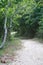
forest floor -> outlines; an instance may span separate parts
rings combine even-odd
[[[19,47],[19,49],[15,51],[12,45],[13,51],[12,50],[13,54],[11,55],[7,54],[6,56],[5,54],[5,58],[6,60],[5,61],[7,62],[3,63],[0,63],[0,65],[43,65],[43,43],[41,43],[33,39],[21,39],[21,43],[22,45],[20,49]],[[8,62],[6,61],[10,61],[11,62]],[[11,51],[11,48],[10,49]],[[9,49],[8,50],[9,52]],[[6,57],[7,57],[8,58],[6,58]]]

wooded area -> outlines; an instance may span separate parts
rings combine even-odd
[[[4,45],[6,40],[11,38],[11,34],[10,34],[13,30],[14,32],[17,31],[17,35],[20,36],[31,38],[34,38],[35,37],[43,39],[43,0],[0,0],[0,42],[1,40],[0,44],[1,42],[0,48],[3,48]]]

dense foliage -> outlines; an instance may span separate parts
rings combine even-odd
[[[15,29],[18,31],[19,35],[24,36],[29,36],[27,37],[32,38],[36,36],[40,38],[43,38],[43,0],[32,0],[28,1],[30,0],[26,0],[21,2],[23,4],[21,5],[20,3],[20,5],[22,9],[19,8],[18,11],[19,9],[19,14],[16,15],[15,22],[16,22],[14,30]]]
[[[36,36],[42,38],[43,38],[43,0],[0,0],[0,39],[3,35],[4,33],[4,29],[3,25],[4,27],[5,15],[7,16],[7,22],[8,36],[11,34],[8,32],[12,32],[10,31],[12,27],[13,32],[14,31],[17,31],[19,35],[24,36],[29,36],[27,37],[32,38]],[[6,11],[6,9],[7,5],[8,7]],[[12,24],[11,22],[12,20]],[[11,25],[10,26],[10,24],[11,24]]]

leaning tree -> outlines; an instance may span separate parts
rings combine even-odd
[[[1,16],[3,14],[4,19],[2,18],[4,21],[0,23],[1,26],[1,23],[3,23],[3,25],[1,27],[4,27],[3,29],[4,29],[4,31],[2,31],[2,29],[1,29],[1,32],[3,32],[2,34],[3,34],[3,40],[2,40],[2,43],[1,43],[0,48],[3,48],[4,45],[7,37],[7,34],[8,34],[8,27],[7,27],[7,24],[10,22],[10,27],[11,27],[11,23],[12,21],[8,21],[8,13],[9,12],[8,10],[11,4],[10,0],[7,1],[0,0],[0,10],[2,11],[0,13],[2,12]],[[10,18],[12,20],[12,18]],[[4,33],[4,34],[3,33]]]
[[[13,20],[15,18],[15,16],[17,13],[19,13],[18,9],[20,8],[22,9],[21,7],[18,7],[20,1],[21,2],[21,0],[19,1],[19,0],[15,0],[15,1],[14,0],[8,0],[6,1],[6,0],[0,0],[0,13],[1,15],[0,16],[2,18],[2,21],[0,21],[0,27],[1,27],[1,30],[0,30],[2,32],[2,34],[0,34],[0,38],[2,36],[2,43],[1,42],[0,49],[4,47],[7,36],[10,36],[10,34],[9,33],[12,32],[10,30],[12,26],[12,22],[14,22],[14,20]],[[1,26],[1,23],[2,23],[2,26]],[[3,27],[4,27],[4,28]],[[3,29],[2,29],[3,28]],[[3,34],[4,33],[4,34]]]

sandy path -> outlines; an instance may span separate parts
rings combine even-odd
[[[17,52],[16,59],[14,59],[15,61],[11,62],[13,63],[7,64],[0,64],[1,65],[43,65],[43,44],[36,41],[30,40],[21,40],[23,47],[22,49],[15,51]]]

